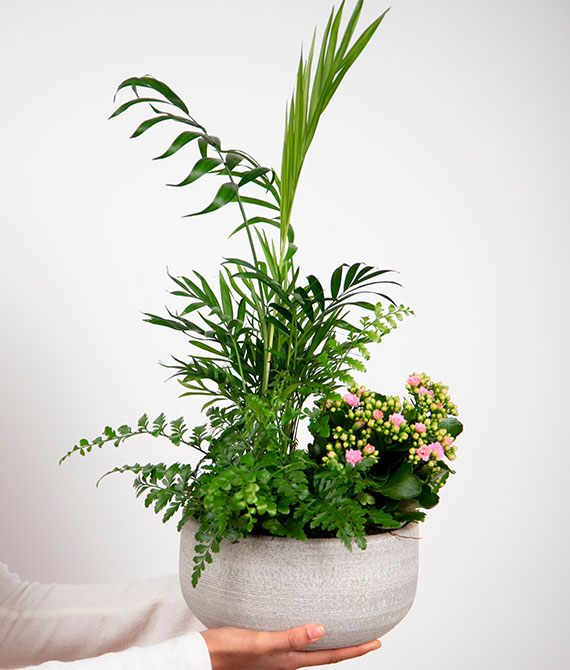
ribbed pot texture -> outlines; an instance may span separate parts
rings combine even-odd
[[[418,569],[418,524],[409,524],[398,530],[368,536],[366,551],[354,546],[350,553],[338,539],[310,539],[306,541],[266,536],[250,536],[234,544],[226,540],[221,543],[220,552],[213,555],[213,563],[206,566],[196,588],[192,587],[191,580],[197,522],[191,518],[181,530],[180,579],[183,595],[190,609],[206,627],[232,626],[256,630],[278,631],[309,623],[322,623],[326,629],[325,637],[310,646],[311,649],[327,649],[354,645],[382,636],[398,624],[411,608],[416,592]]]

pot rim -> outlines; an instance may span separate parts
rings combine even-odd
[[[421,539],[418,532],[419,526],[419,522],[407,522],[402,527],[391,529],[387,529],[382,532],[366,535],[367,545],[387,541],[383,538],[392,537],[398,537],[401,539],[412,539],[417,540]],[[244,538],[240,538],[237,543],[247,540],[261,543],[270,542],[279,544],[293,541],[300,542],[305,546],[309,543],[318,545],[325,544],[342,543],[341,539],[337,537],[327,538],[308,538],[305,540],[283,536],[249,534]],[[181,532],[184,531],[190,522],[199,525],[199,522],[192,516],[182,527]],[[397,534],[404,532],[404,534],[399,535]]]

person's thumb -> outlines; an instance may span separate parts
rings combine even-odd
[[[301,626],[278,632],[271,633],[271,640],[268,641],[272,651],[284,650],[282,651],[301,649],[318,640],[324,635],[325,629],[323,625],[319,624],[308,624],[310,625]]]

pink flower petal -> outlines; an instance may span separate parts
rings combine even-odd
[[[346,462],[352,464],[353,466],[357,463],[362,461],[363,456],[361,451],[357,449],[347,449],[345,452],[345,456]]]

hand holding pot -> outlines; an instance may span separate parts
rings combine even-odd
[[[293,670],[303,667],[334,663],[360,656],[379,648],[381,644],[379,640],[373,640],[363,644],[349,647],[327,650],[308,651],[304,648],[321,638],[326,630],[319,624],[312,624],[278,632],[255,631],[230,627],[225,627],[210,629],[201,633],[205,639],[210,653],[213,670]]]

